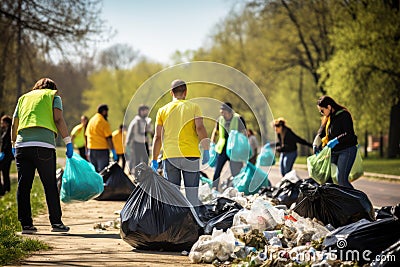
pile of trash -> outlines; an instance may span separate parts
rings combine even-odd
[[[121,238],[136,249],[174,251],[187,255],[192,263],[208,263],[218,266],[232,265],[237,266],[360,266],[366,264],[373,266],[395,266],[400,253],[400,205],[374,210],[367,196],[361,191],[332,184],[319,185],[311,179],[301,180],[294,171],[284,177],[277,186],[259,189],[258,193],[247,194],[234,187],[227,188],[221,193],[211,189],[212,183],[207,177],[202,177],[198,194],[204,205],[193,208],[183,195],[181,191],[144,164],[140,164],[135,169],[136,185],[122,209],[118,220],[97,224],[94,229],[103,230],[119,227]]]
[[[208,229],[208,234],[201,235],[190,251],[189,258],[192,263],[211,263],[216,266],[232,264],[238,266],[360,266],[367,264],[374,266],[395,266],[396,258],[400,258],[400,236],[399,205],[392,207],[385,207],[375,211],[367,196],[362,191],[347,188],[332,184],[319,185],[311,180],[300,180],[293,171],[283,178],[280,183],[274,189],[260,190],[260,194],[245,195],[234,188],[227,188],[223,193],[211,192],[207,197],[215,197],[208,203],[214,203],[223,197],[225,204],[231,200],[230,205],[243,206],[240,210],[230,209],[230,217],[234,211],[233,220],[228,221],[223,228],[214,227],[212,232]],[[226,227],[231,222],[231,227]]]

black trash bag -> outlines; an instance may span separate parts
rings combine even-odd
[[[122,239],[136,249],[151,250],[180,251],[185,250],[189,251],[194,243],[198,240],[200,229],[205,226],[200,220],[192,206],[175,185],[173,185],[164,178],[157,174],[149,167],[145,163],[141,163],[135,167],[135,175],[138,185],[128,199],[120,214],[121,222],[121,227],[120,234]]]
[[[394,216],[395,216],[400,219],[400,203],[395,206],[385,206],[378,210],[377,213],[376,217],[377,219],[390,218]]]
[[[215,199],[209,204],[204,205],[200,206],[198,214],[200,219],[205,225],[204,230],[204,234],[211,234],[214,228],[218,229],[226,230],[231,227],[232,227],[234,215],[240,210],[244,208],[241,205],[233,200],[223,197]]]
[[[300,193],[300,186],[303,181],[298,177],[295,171],[291,171],[283,177],[276,190],[274,190],[271,197],[272,197],[274,202],[279,205],[286,205],[289,209],[292,204],[296,202]]]
[[[345,261],[357,261],[362,264],[373,261],[377,255],[390,246],[400,238],[400,221],[395,217],[378,220],[373,222],[363,219],[357,222],[338,228],[327,235],[322,245],[325,252],[332,252],[336,254],[338,259]]]
[[[111,201],[126,201],[135,188],[135,186],[128,176],[124,172],[117,162],[112,162],[99,173],[103,177],[104,185],[104,190],[102,194],[94,199],[104,201],[106,200]]]
[[[374,222],[375,216],[372,204],[365,193],[359,190],[349,188],[333,184],[315,185],[305,182],[300,185],[301,193],[293,210],[301,216],[308,218],[315,218],[324,223],[325,225],[330,224],[335,228],[352,223],[364,218]]]
[[[397,267],[399,266],[400,252],[400,238],[398,241],[382,252],[382,253],[375,257],[375,260],[369,265],[372,267]]]

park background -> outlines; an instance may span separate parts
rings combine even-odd
[[[13,114],[17,98],[31,89],[36,80],[47,75],[56,81],[63,101],[65,119],[70,130],[77,124],[82,113],[91,117],[100,103],[107,103],[110,109],[109,119],[112,129],[116,129],[122,122],[130,100],[142,83],[159,71],[176,64],[192,61],[210,61],[225,64],[242,72],[255,82],[267,100],[275,117],[286,117],[289,126],[298,134],[311,142],[320,124],[320,115],[316,107],[316,101],[321,95],[328,94],[349,109],[353,116],[356,132],[365,157],[376,155],[387,158],[399,158],[400,119],[400,37],[399,0],[336,1],[320,0],[259,0],[225,1],[223,6],[206,2],[209,6],[208,11],[214,22],[213,10],[225,8],[224,15],[209,29],[201,46],[195,49],[177,50],[170,55],[168,60],[158,60],[156,55],[143,54],[134,43],[118,42],[116,30],[104,18],[104,7],[107,1],[91,0],[66,1],[6,0],[1,2],[0,17],[1,40],[0,45],[0,114]],[[189,86],[188,98],[207,96],[223,101],[230,101],[238,112],[246,118],[249,127],[257,131],[258,127],[249,108],[253,103],[245,103],[238,97],[215,86]],[[174,11],[163,5],[154,9],[157,16],[161,16],[158,10],[165,8],[170,20],[179,20],[188,26],[208,22],[207,9],[203,9],[202,20],[194,15],[199,10],[194,1],[172,1]],[[164,23],[168,27],[167,20],[154,21],[149,13],[149,20],[139,24],[132,23],[128,18],[124,18],[129,27],[139,27],[148,32],[149,39],[154,38],[154,46],[163,46],[176,40],[176,36],[162,36],[162,42],[151,32]],[[115,9],[132,9],[132,22],[135,16],[135,9],[142,5],[141,1],[112,1]],[[169,94],[159,99],[156,107],[169,101]],[[171,81],[166,79],[165,86],[166,91]],[[182,43],[188,34],[181,34]],[[151,113],[154,122],[156,108]],[[192,33],[197,34],[195,27]]]

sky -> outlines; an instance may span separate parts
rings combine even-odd
[[[234,0],[103,0],[103,18],[106,22],[108,26],[113,28],[117,33],[110,42],[99,44],[97,49],[103,49],[111,46],[117,43],[128,44],[141,55],[162,63],[168,63],[172,54],[177,50],[181,51],[190,50],[196,50],[206,43],[208,35],[210,36],[215,25],[226,17],[234,3]]]

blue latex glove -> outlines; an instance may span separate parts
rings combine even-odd
[[[69,158],[71,158],[73,154],[73,147],[72,143],[68,143],[66,146],[66,156]]]
[[[16,152],[16,148],[12,147],[12,153],[15,158]]]
[[[339,143],[338,139],[337,138],[333,138],[335,139],[330,140],[327,144],[328,147],[332,149],[333,148]]]
[[[204,164],[208,163],[210,158],[209,154],[209,150],[205,150],[204,149],[203,154],[202,164]]]
[[[0,161],[2,161],[3,160],[5,155],[4,152],[0,152]]]
[[[118,160],[118,157],[116,152],[115,149],[112,149],[111,151],[113,155],[113,160],[116,161]]]
[[[154,158],[151,162],[150,166],[156,173],[158,168],[158,163],[156,159],[155,161]]]

